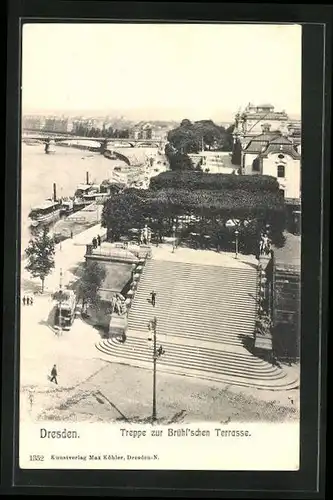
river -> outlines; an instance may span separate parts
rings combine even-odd
[[[94,153],[63,146],[55,146],[55,154],[46,155],[44,151],[44,145],[27,145],[22,142],[21,167],[22,171],[21,214],[21,236],[22,254],[30,238],[28,215],[32,207],[41,203],[53,194],[53,183],[57,184],[57,195],[60,197],[73,196],[78,184],[86,182],[86,172],[89,172],[89,178],[91,182],[100,183],[111,176],[111,172],[115,165],[125,164],[120,160],[111,160],[98,153]],[[118,151],[126,155],[130,149],[130,154],[138,159],[152,156],[157,158],[157,148],[123,148]],[[159,159],[165,160],[163,154]]]

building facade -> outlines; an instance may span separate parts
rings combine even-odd
[[[43,130],[47,132],[66,133],[70,130],[67,129],[71,128],[71,123],[70,123],[68,118],[49,117],[45,119],[45,123],[43,127]]]
[[[153,136],[153,129],[151,124],[149,123],[143,122],[139,122],[131,129],[130,134],[130,138],[137,140],[151,140]]]
[[[45,118],[41,116],[24,116],[22,120],[22,128],[28,130],[34,130],[39,131],[43,129],[45,125]]]
[[[247,136],[254,136],[260,134],[263,130],[263,128],[269,127],[270,130],[275,131],[281,131],[282,133],[286,132],[289,121],[289,117],[285,111],[275,111],[274,105],[268,104],[264,104],[256,106],[250,103],[249,103],[239,118],[241,122],[243,134]]]
[[[294,200],[298,203],[301,197],[301,156],[297,148],[289,138],[280,134],[266,133],[258,136],[251,140],[247,147],[243,150],[242,157],[242,174],[249,175],[267,175],[275,177],[279,183],[280,189],[283,194],[286,201]]]

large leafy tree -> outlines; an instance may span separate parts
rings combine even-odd
[[[49,236],[47,228],[43,228],[34,238],[30,240],[27,248],[25,251],[28,261],[26,268],[33,277],[38,277],[41,281],[41,290],[43,293],[45,280],[55,266],[54,256],[55,252],[55,244],[53,239]]]
[[[95,305],[98,301],[98,291],[101,287],[106,275],[106,271],[104,267],[95,261],[87,261],[84,266],[83,272],[78,286],[78,299],[82,301],[82,306],[85,311],[89,305]]]
[[[168,140],[175,150],[185,154],[192,153],[196,153],[203,148],[209,150],[213,148],[213,147],[220,150],[231,150],[232,146],[232,134],[233,128],[229,127],[226,131],[224,127],[216,125],[212,120],[200,120],[192,123],[187,119],[183,119],[180,126],[168,132]]]
[[[184,153],[177,152],[177,153],[169,155],[168,159],[169,161],[170,169],[173,171],[177,171],[192,170],[194,169],[193,164],[191,160],[187,154],[182,154]]]
[[[193,153],[197,153],[200,148],[200,142],[198,137],[192,125],[188,125],[184,126],[181,126],[173,130],[169,131],[168,136],[168,140],[177,152],[184,154]]]
[[[134,227],[143,227],[145,222],[144,207],[145,202],[144,197],[143,190],[127,189],[124,196],[120,193],[116,194],[107,200],[104,205],[102,215],[102,227],[106,227],[108,239],[113,240],[118,240],[123,235],[127,234],[129,230]]]

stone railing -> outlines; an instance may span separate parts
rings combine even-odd
[[[126,297],[125,303],[127,308],[127,313],[128,313],[130,309],[141,278],[143,273],[146,262],[146,259],[141,259],[138,263],[134,269],[133,267],[131,285]]]
[[[272,353],[272,322],[270,304],[270,282],[268,281],[266,272],[269,259],[265,258],[264,261],[260,258],[258,266],[257,283],[257,304],[255,321],[254,344],[256,350],[264,351],[267,353]]]

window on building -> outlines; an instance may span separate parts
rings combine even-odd
[[[284,155],[283,154],[279,154],[278,157],[280,159],[284,159]]]
[[[277,170],[277,177],[280,178],[284,178],[285,176],[285,166],[283,165],[278,165]]]

